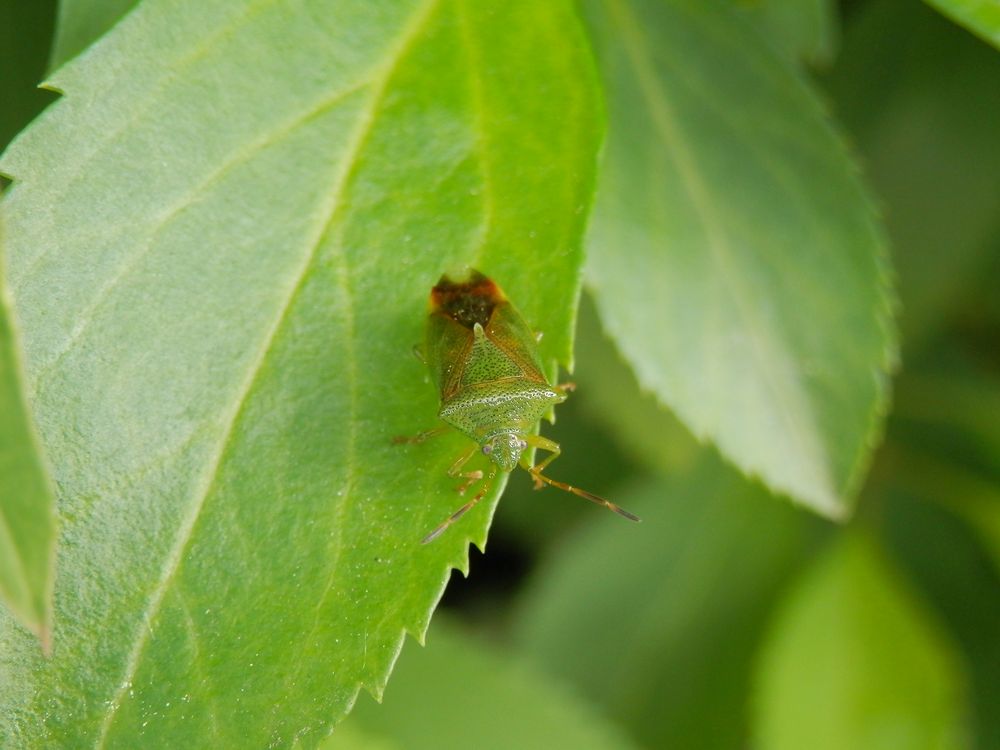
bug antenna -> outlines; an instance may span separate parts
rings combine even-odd
[[[488,492],[491,486],[496,473],[495,465],[493,469],[488,475],[483,486],[477,494],[469,501],[460,507],[447,518],[435,529],[421,540],[421,544],[427,544],[433,541],[441,535],[449,527],[475,506]]]
[[[633,514],[608,500],[595,494],[560,481],[552,479],[536,472],[531,472],[532,477],[545,483],[576,495],[608,509],[634,522],[641,522],[641,519]]]

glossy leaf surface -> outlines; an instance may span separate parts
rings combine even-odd
[[[455,435],[421,446],[392,446],[391,438],[433,426],[437,397],[410,349],[422,337],[427,293],[440,274],[474,264],[498,280],[532,325],[547,333],[540,347],[548,369],[569,361],[580,261],[579,244],[599,140],[599,118],[587,50],[570,5],[451,2],[251,2],[185,3],[146,1],[52,81],[65,95],[4,157],[1,168],[17,180],[3,203],[13,304],[23,326],[28,388],[58,484],[64,525],[53,660],[45,664],[8,621],[0,628],[0,745],[132,747],[311,745],[349,708],[360,686],[379,694],[407,633],[422,634],[452,566],[465,566],[468,540],[482,544],[499,489],[432,546],[418,541],[460,502],[444,472],[464,441]]]

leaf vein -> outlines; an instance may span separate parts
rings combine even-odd
[[[289,672],[284,682],[286,689],[295,682],[304,665],[302,655],[320,626],[323,609],[336,581],[343,544],[344,520],[352,499],[358,468],[356,452],[359,390],[358,386],[356,329],[353,300],[354,296],[348,253],[342,253],[338,276],[339,287],[345,301],[346,359],[348,364],[347,383],[349,411],[348,453],[345,464],[347,480],[342,502],[336,506],[333,526],[332,557],[328,564],[329,574],[315,608],[315,617],[309,633],[299,641],[299,658],[294,660],[294,669]],[[378,107],[384,99],[386,91],[399,62],[427,24],[440,0],[426,0],[422,9],[415,14],[390,60],[375,85],[369,110],[368,125],[356,147],[359,153],[371,132],[371,124]],[[346,170],[344,188],[354,170]],[[332,214],[328,226],[332,224],[336,214]],[[277,705],[274,716],[277,717]]]
[[[800,447],[807,455],[817,481],[830,492],[835,491],[825,462],[814,439],[816,432],[803,425],[789,407],[781,384],[776,382],[768,365],[769,357],[762,347],[771,340],[758,320],[752,305],[744,298],[744,288],[731,274],[729,268],[731,250],[726,235],[717,228],[712,216],[712,203],[708,190],[689,152],[665,92],[656,82],[648,60],[652,56],[645,35],[624,0],[611,0],[609,6],[624,36],[632,41],[625,46],[640,87],[645,93],[647,104],[666,145],[674,154],[676,164],[699,218],[722,281],[730,291],[750,334],[748,338],[765,386],[771,391],[778,415]],[[791,358],[784,356],[798,384],[799,369]],[[833,498],[825,498],[824,504],[830,512],[834,512]]]
[[[89,166],[124,133],[135,126],[145,114],[155,107],[156,101],[155,97],[171,82],[181,77],[188,69],[213,49],[218,41],[251,20],[254,16],[279,0],[258,0],[248,5],[241,16],[234,18],[230,24],[222,26],[206,38],[185,56],[179,59],[169,72],[158,81],[156,86],[149,89],[148,94],[143,100],[144,106],[139,108],[117,129],[107,132],[104,138],[100,139],[92,150],[79,160],[79,165],[63,184],[62,189],[52,199],[52,205],[60,205],[71,192],[76,185],[87,176]],[[27,267],[21,271],[17,281],[18,286],[24,283],[46,257],[55,250],[55,246],[49,246],[28,263]],[[109,87],[116,85],[117,77],[110,82]],[[93,96],[99,96],[104,92],[96,91]]]
[[[325,99],[315,106],[293,118],[276,130],[267,133],[234,152],[215,169],[210,172],[156,219],[145,233],[146,240],[98,289],[96,294],[81,312],[75,325],[49,362],[41,364],[30,387],[30,395],[35,395],[40,389],[41,383],[46,377],[55,373],[61,361],[69,354],[82,338],[96,317],[102,304],[122,282],[138,269],[141,263],[156,246],[157,237],[179,216],[232,170],[248,162],[263,150],[275,144],[301,127],[330,110],[366,86],[368,82],[358,82]],[[107,244],[112,243],[128,230],[128,224],[122,223],[120,230],[106,239]]]
[[[307,276],[310,268],[337,215],[344,194],[358,162],[360,153],[372,131],[378,108],[382,102],[386,88],[399,60],[426,25],[437,0],[426,0],[424,6],[407,24],[395,49],[389,55],[385,66],[376,73],[372,95],[368,107],[359,118],[357,127],[351,138],[341,169],[335,179],[325,217],[308,251],[289,294],[274,323],[265,336],[262,346],[227,415],[225,432],[196,492],[191,506],[181,525],[177,539],[167,559],[161,579],[153,591],[144,613],[120,683],[101,724],[95,747],[104,748],[114,721],[125,695],[124,685],[131,683],[139,667],[142,654],[148,641],[151,623],[161,609],[166,593],[179,569],[185,553],[192,539],[195,526],[219,475],[220,468],[240,415],[274,340]],[[324,597],[330,592],[336,573],[335,559]],[[352,477],[356,470],[356,457],[347,476]],[[354,387],[352,401],[356,402],[358,390]],[[353,437],[349,449],[354,450]]]
[[[192,658],[194,664],[202,679],[203,684],[208,682],[211,678],[210,670],[204,669],[204,655],[200,646],[200,638],[186,598],[180,590],[177,590],[177,596],[186,629],[190,640],[193,653]],[[218,720],[218,709],[211,690],[205,690],[205,705],[210,722],[213,737],[220,741],[221,735]]]

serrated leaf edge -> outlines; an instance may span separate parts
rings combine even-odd
[[[267,356],[321,244],[341,205],[341,199],[358,162],[358,158],[371,132],[376,113],[397,65],[425,27],[441,0],[426,0],[406,24],[385,65],[375,71],[372,79],[370,99],[350,138],[341,167],[335,177],[323,220],[297,273],[290,292],[274,322],[265,336],[254,362],[240,387],[225,419],[226,427],[215,454],[209,462],[198,484],[193,503],[184,517],[175,543],[167,557],[159,582],[153,590],[140,622],[121,678],[101,722],[94,748],[105,748],[117,713],[139,667],[142,654],[152,630],[152,623],[158,613],[171,582],[178,570],[205,502],[210,494],[240,416]],[[342,293],[347,300],[353,297],[346,263],[341,263]],[[352,409],[356,410],[358,379],[353,370],[346,386],[351,396]],[[392,663],[398,658],[405,632],[400,637]],[[347,443],[353,447],[356,442],[352,436]],[[354,337],[348,336],[349,345],[353,347]],[[351,418],[352,431],[357,420]],[[348,357],[350,363],[356,359]]]
[[[876,396],[868,417],[868,426],[857,447],[850,471],[833,504],[820,505],[813,500],[807,500],[775,484],[757,468],[742,465],[738,458],[722,450],[709,431],[695,430],[664,398],[631,361],[618,342],[614,322],[605,320],[602,311],[600,288],[590,279],[587,286],[595,300],[602,330],[612,342],[621,359],[633,373],[643,392],[652,395],[660,406],[671,411],[685,424],[699,443],[715,445],[726,462],[733,466],[745,476],[759,481],[770,490],[838,522],[845,522],[854,510],[852,501],[859,491],[876,448],[884,437],[885,419],[891,408],[891,377],[899,367],[898,331],[894,314],[899,308],[899,302],[892,282],[894,275],[889,255],[889,245],[886,233],[879,219],[882,214],[863,178],[863,170],[845,135],[832,116],[828,105],[817,90],[809,83],[798,67],[785,60],[767,45],[761,44],[761,48],[790,75],[823,125],[827,127],[854,179],[853,186],[870,221],[869,229],[875,234],[875,258],[878,276],[876,283],[879,294],[874,317],[884,342],[879,369],[874,375],[876,382]],[[635,26],[636,20],[629,10],[624,10],[628,0],[609,0],[606,4],[629,16],[628,20]],[[644,84],[640,81],[641,88],[656,87],[655,82]],[[633,68],[641,67],[633,57]],[[641,78],[641,71],[637,69],[635,74]],[[832,490],[835,483],[831,480],[829,484]],[[820,463],[827,467],[827,460]]]

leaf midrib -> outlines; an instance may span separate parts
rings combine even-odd
[[[73,327],[49,360],[38,364],[33,381],[26,390],[29,398],[37,396],[41,391],[45,380],[57,372],[60,364],[81,340],[95,319],[101,307],[120,283],[132,273],[156,246],[157,237],[185,210],[197,202],[202,195],[224,179],[231,171],[245,164],[262,151],[314,118],[319,116],[365,88],[366,81],[352,83],[303,112],[299,113],[273,130],[242,146],[202,178],[156,218],[142,231],[146,238],[139,251],[129,255],[109,279],[98,288],[94,296],[79,313]],[[105,242],[113,243],[128,232],[128,226],[122,225],[121,229],[109,235]]]
[[[387,86],[400,60],[424,28],[439,0],[425,0],[409,20],[382,66],[374,68],[370,85],[372,90],[368,104],[360,116],[330,193],[331,197],[320,230],[311,244],[288,295],[237,393],[225,421],[225,431],[192,500],[189,512],[183,520],[179,534],[168,556],[162,575],[142,615],[124,672],[101,724],[94,748],[104,748],[118,710],[139,666],[143,650],[152,631],[151,624],[159,611],[171,583],[178,570],[205,502],[213,489],[236,423],[278,333],[338,212],[346,189],[363,148],[369,137]],[[357,385],[350,390],[353,403],[357,400]],[[348,466],[348,476],[353,474],[354,466]],[[349,500],[349,495],[342,504],[342,509]],[[328,584],[324,597],[331,589]]]
[[[809,435],[818,436],[816,431],[802,425],[781,395],[781,385],[774,381],[767,366],[769,359],[762,346],[769,338],[745,297],[743,288],[729,271],[731,251],[725,234],[717,231],[712,220],[709,190],[687,148],[672,108],[648,63],[651,57],[648,41],[626,0],[607,0],[608,7],[627,42],[623,45],[645,97],[649,111],[666,144],[671,150],[701,224],[724,285],[729,289],[750,334],[751,350],[759,366],[755,370],[763,375],[762,381],[771,393],[779,415],[799,446],[808,454],[813,474],[828,497],[821,499],[824,511],[837,516],[836,491],[826,464],[817,453],[818,447]],[[793,358],[785,357],[795,370]]]

